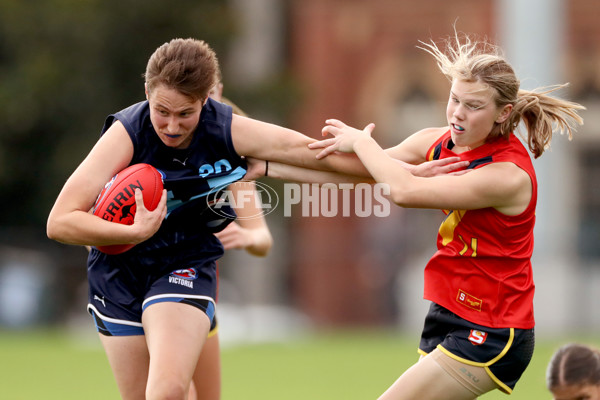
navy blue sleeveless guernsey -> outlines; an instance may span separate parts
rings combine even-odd
[[[89,311],[94,317],[97,329],[101,334],[125,336],[143,334],[142,313],[149,305],[164,301],[185,303],[200,308],[214,322],[217,281],[216,262],[224,253],[223,246],[213,233],[225,227],[236,216],[231,210],[215,212],[216,205],[210,202],[216,189],[222,188],[242,178],[246,172],[246,162],[236,153],[232,143],[231,132],[232,110],[230,106],[209,99],[201,111],[199,124],[187,149],[174,149],[163,144],[151,124],[149,104],[145,100],[107,117],[102,134],[117,120],[124,125],[133,143],[134,153],[130,164],[147,163],[161,171],[168,194],[168,213],[159,230],[149,239],[120,254],[108,255],[93,248],[88,257]]]
[[[134,154],[130,164],[147,163],[158,169],[163,175],[164,186],[167,191],[167,215],[158,232],[146,242],[137,245],[131,250],[136,252],[156,249],[164,246],[181,245],[190,240],[198,250],[202,249],[216,256],[215,251],[221,255],[223,251],[220,243],[212,234],[222,229],[235,217],[235,213],[229,209],[217,213],[207,205],[217,189],[222,188],[242,178],[246,172],[246,162],[236,152],[233,146],[231,135],[232,107],[209,98],[201,112],[200,120],[188,149],[177,149],[166,146],[157,135],[151,123],[149,104],[147,100],[133,105],[107,117],[102,131],[102,135],[117,119],[123,124],[133,142]],[[231,215],[233,218],[224,218],[223,215]]]

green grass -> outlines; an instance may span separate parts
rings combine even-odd
[[[264,400],[375,399],[407,368],[418,358],[415,349],[417,338],[386,332],[342,332],[315,335],[285,343],[271,343],[233,346],[223,348],[223,400]],[[60,331],[0,332],[0,398],[14,400],[42,399],[47,400],[103,400],[120,398],[105,356],[96,338],[75,338]],[[480,397],[485,400],[551,399],[544,387],[545,367],[552,353],[560,344],[577,339],[538,340],[532,363],[510,397],[497,391]],[[600,341],[583,340],[587,343],[598,345]]]
[[[239,347],[223,350],[224,400],[243,399],[285,400],[328,399],[375,399],[396,380],[398,376],[418,359],[416,349],[418,337],[408,338],[395,333],[383,332],[359,333],[353,332],[322,335],[285,344],[265,344]],[[552,353],[563,341],[539,342],[531,364],[511,396],[495,391],[480,398],[487,400],[551,399],[544,385],[545,367]]]
[[[59,400],[96,400],[119,399],[118,391],[106,358],[98,340],[92,342],[88,339],[78,343],[64,333],[53,331],[36,331],[34,332],[0,332],[0,398],[10,400]]]

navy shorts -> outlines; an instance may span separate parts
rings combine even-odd
[[[534,329],[496,328],[491,328],[469,322],[437,304],[432,303],[426,317],[419,347],[419,353],[425,355],[438,348],[446,354],[455,359],[466,364],[485,368],[490,376],[500,387],[503,392],[510,393],[525,370],[533,355],[535,340]]]
[[[137,253],[108,256],[92,248],[88,261],[89,304],[87,309],[94,318],[98,332],[108,336],[128,336],[144,334],[141,321],[143,311],[150,305],[161,302],[176,302],[188,304],[203,310],[211,321],[211,329],[215,328],[216,322],[214,318],[217,281],[215,260],[199,260],[181,256],[159,259]]]

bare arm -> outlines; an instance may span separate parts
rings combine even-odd
[[[360,177],[328,171],[319,171],[276,162],[269,162],[269,177],[290,181],[322,184],[331,183],[353,183],[355,184],[364,182],[367,183],[372,183],[376,182],[372,178]]]
[[[395,203],[404,207],[421,208],[452,209],[475,209],[493,207],[507,214],[514,215],[523,211],[527,206],[531,197],[531,183],[528,175],[522,170],[512,163],[497,163],[489,165],[460,176],[444,175],[428,178],[416,177],[402,169],[389,168],[394,160],[385,154],[372,138],[365,138],[355,142],[354,149],[378,182],[390,183],[391,197]]]
[[[437,160],[428,161],[427,156],[427,152],[432,145],[438,139],[448,130],[448,126],[439,128],[427,128],[413,134],[394,147],[385,149],[386,154],[392,158],[404,162],[404,167],[415,176],[425,177],[429,177],[447,174],[459,175],[465,173],[464,169],[469,165],[468,161],[461,161],[459,157],[450,157]]]
[[[240,206],[235,208],[236,213],[238,217],[236,222],[232,222],[222,231],[216,234],[222,243],[225,249],[244,249],[249,253],[255,256],[265,257],[271,249],[273,243],[273,239],[262,210],[258,204],[257,192],[255,182],[243,181],[232,184],[229,188],[232,192],[234,197],[239,200]]]
[[[318,141],[293,130],[236,115],[233,115],[232,132],[234,146],[240,155],[316,170],[340,172],[343,176],[342,181],[347,182],[348,176],[371,178],[369,173],[356,155],[338,152],[331,152],[327,158],[317,157],[320,152],[318,146]],[[399,145],[385,151],[398,161],[398,165],[418,176],[434,176],[453,172],[465,167],[469,163],[461,161],[457,158],[450,158],[432,161],[425,163],[425,151],[421,151],[421,156],[417,156],[418,152],[418,144],[431,143],[444,131],[437,129],[418,132]],[[338,182],[332,177],[302,175],[302,179],[298,173],[293,175],[281,178],[306,182],[320,182],[326,178],[330,182]]]
[[[160,226],[166,212],[166,194],[164,194],[158,207],[153,212],[147,211],[143,204],[141,193],[136,193],[136,202],[137,210],[133,225],[124,225],[106,221],[89,213],[98,195],[106,183],[113,176],[128,165],[133,155],[133,146],[122,124],[118,121],[103,135],[87,156],[68,179],[57,198],[48,218],[47,225],[47,234],[49,238],[68,244],[85,245],[103,245],[133,243],[139,243],[152,236]]]
[[[322,184],[329,183],[376,183],[373,178],[360,177],[331,171],[319,171],[277,162],[269,161],[269,167],[268,176],[273,178],[291,181]],[[464,170],[456,171],[467,166],[469,161],[462,161],[457,157],[450,157],[444,159],[427,162],[417,165],[408,164],[399,160],[393,160],[396,164],[398,168],[404,168],[412,174],[416,176],[426,177],[435,176],[446,174],[459,175],[468,172]],[[252,158],[247,158],[248,164],[248,172],[245,179],[254,179],[265,176],[265,161]]]
[[[426,153],[430,146],[442,135],[448,130],[447,126],[442,128],[426,128],[415,133],[414,133],[397,145],[384,150],[392,158],[404,161],[404,162],[417,165],[427,161]]]
[[[315,157],[320,150],[309,149],[308,144],[317,141],[296,131],[234,114],[232,122],[232,135],[234,147],[239,155],[288,164],[316,170],[335,171],[351,175],[369,177],[368,172],[357,157],[353,154],[334,154],[326,159],[320,160]]]
[[[504,213],[513,215],[523,211],[529,203],[532,193],[531,182],[527,173],[511,163],[494,163],[460,176],[444,175],[429,178],[415,177],[403,168],[394,168],[395,162],[369,135],[375,126],[369,125],[363,132],[350,127],[339,121],[330,120],[326,131],[335,137],[320,142],[324,150],[320,156],[326,156],[334,151],[355,152],[377,182],[390,184],[392,201],[404,207],[448,209],[474,209],[488,207],[493,207]]]

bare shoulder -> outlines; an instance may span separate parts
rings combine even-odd
[[[300,158],[305,157],[309,154],[314,157],[309,151],[307,144],[315,140],[296,131],[275,124],[233,114],[231,132],[233,145],[237,153],[242,156],[249,156],[259,159],[294,163],[301,163],[302,160],[293,161],[293,157]]]
[[[475,175],[480,175],[479,180],[481,190],[485,192],[494,199],[493,206],[502,213],[509,215],[515,215],[520,213],[526,209],[530,202],[533,192],[533,185],[529,174],[515,164],[510,162],[500,162],[489,164],[479,169]]]
[[[531,185],[531,178],[527,172],[512,162],[504,161],[506,162],[496,162],[485,165],[480,170],[491,177],[496,177],[498,182],[494,183],[495,186],[501,185],[503,190],[519,190],[524,187],[522,186]]]
[[[429,127],[418,131],[405,140],[423,141],[430,146],[432,144],[444,134],[448,131],[448,127]]]
[[[255,155],[256,148],[261,140],[269,140],[269,132],[274,129],[274,125],[247,117],[235,114],[232,117],[231,131],[232,139],[234,147],[239,154],[244,156],[251,155]]]
[[[426,161],[426,153],[433,143],[447,131],[448,127],[429,127],[415,132],[399,144],[386,150],[386,152],[390,157],[410,163],[417,164]]]

